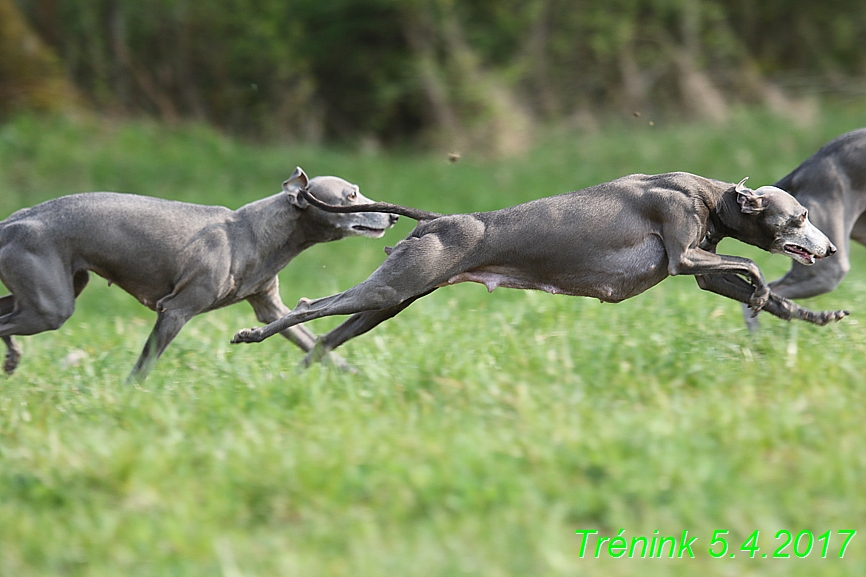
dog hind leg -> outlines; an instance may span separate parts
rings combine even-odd
[[[14,296],[10,294],[0,298],[0,318],[10,313],[14,310],[15,302]]]
[[[56,330],[72,315],[74,308],[74,297],[71,287],[52,287],[47,290],[41,290],[36,293],[27,294],[25,298],[15,297],[15,305],[10,313],[0,316],[0,337],[19,335],[32,335],[51,330]]]
[[[73,278],[73,289],[74,295],[76,299],[87,285],[89,281],[90,276],[88,270],[81,270],[74,273]]]
[[[11,375],[17,367],[21,356],[21,351],[20,349],[11,336],[3,336],[2,339],[6,345],[7,349],[3,366],[3,370],[7,375]]]
[[[45,306],[49,306],[49,312],[40,312],[29,308],[16,310],[0,316],[0,335],[7,348],[3,368],[5,374],[12,374],[19,364],[21,356],[21,350],[12,338],[15,335],[30,335],[57,329],[71,316],[74,306],[74,299],[70,296],[69,303],[40,303]]]
[[[11,375],[14,371],[18,364],[21,356],[21,351],[11,336],[3,336],[2,339],[6,346],[7,350],[3,367],[4,372]],[[11,314],[14,309],[14,295],[7,295],[0,298],[0,319],[5,316]]]
[[[31,335],[50,330],[57,330],[73,313],[76,293],[75,281],[69,271],[69,266],[62,255],[50,252],[44,253],[25,247],[15,250],[8,244],[0,253],[0,276],[11,294],[3,298],[2,308],[5,313],[12,305],[12,310],[0,316],[0,336]],[[79,286],[82,282],[79,275]]]
[[[13,340],[11,336],[5,336],[1,338],[5,344],[7,349],[3,369],[6,374],[12,374],[17,366],[21,356],[21,351]],[[0,298],[0,319],[5,316],[10,314],[14,309],[14,295],[7,295]]]
[[[59,328],[71,315],[74,309],[74,300],[88,283],[89,275],[87,271],[80,271],[74,275],[71,290],[61,282],[59,286],[53,284],[59,279],[49,271],[48,278],[35,282],[33,286],[39,288],[27,293],[19,291],[27,297],[18,300],[12,293],[0,298],[0,335],[7,348],[3,368],[5,374],[12,374],[19,364],[22,352],[13,339],[13,335],[30,335]]]
[[[278,283],[274,282],[266,291],[246,298],[254,310],[257,320],[264,323],[271,323],[290,313],[290,309],[284,304],[279,295]],[[302,325],[294,325],[279,333],[284,337],[307,353],[313,350],[316,344],[317,336]],[[357,371],[337,354],[329,356],[326,360],[340,369],[349,372]]]
[[[428,295],[437,289],[434,289],[406,300],[398,305],[377,311],[369,311],[355,314],[333,330],[319,338],[314,348],[306,356],[302,362],[302,367],[308,367],[313,363],[318,362],[325,355],[347,341],[371,330],[381,323],[391,318],[406,308],[418,299]]]
[[[422,295],[430,292],[456,274],[471,269],[467,256],[474,250],[477,239],[483,231],[483,224],[479,230],[471,221],[456,223],[457,227],[476,229],[475,239],[465,234],[453,234],[454,242],[446,243],[439,237],[445,234],[432,233],[417,237],[411,237],[400,242],[383,263],[367,280],[339,294],[312,300],[302,300],[290,314],[262,328],[240,330],[231,342],[259,342],[291,326],[321,317],[383,310],[396,307],[408,299],[417,299]],[[466,219],[472,219],[464,215],[458,215]]]

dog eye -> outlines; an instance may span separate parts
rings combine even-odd
[[[357,192],[353,191],[347,195],[348,200],[353,201],[357,198]]]
[[[800,222],[803,223],[806,221],[808,215],[808,211],[804,211],[801,215],[800,218]]]

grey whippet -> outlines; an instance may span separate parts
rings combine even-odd
[[[353,337],[362,334],[438,288],[463,281],[482,282],[490,292],[498,287],[541,290],[556,294],[595,297],[604,302],[618,302],[644,292],[670,275],[695,274],[700,287],[749,304],[756,311],[763,309],[779,317],[823,324],[845,317],[846,311],[812,312],[772,293],[755,263],[745,258],[715,254],[716,245],[726,235],[775,253],[785,254],[807,265],[836,251],[828,238],[809,222],[806,209],[786,192],[769,185],[752,191],[741,183],[734,185],[681,172],[653,176],[633,175],[578,191],[490,212],[446,216],[382,203],[329,210],[385,210],[421,221],[411,234],[389,251],[387,259],[367,280],[340,294],[313,300],[302,299],[292,312],[265,327],[238,331],[232,342],[258,342],[296,324],[328,315],[353,314],[351,318],[320,339],[305,362],[313,361]],[[304,193],[313,204],[312,194]]]
[[[807,267],[795,261],[787,274],[770,284],[771,290],[778,295],[791,299],[808,298],[829,292],[836,288],[849,271],[850,239],[866,245],[866,128],[847,133],[829,142],[789,174],[778,181],[775,186],[788,192],[809,210],[810,219],[817,228],[824,232],[837,247],[838,251],[834,258],[821,261]],[[758,328],[757,318],[746,311],[746,320],[750,329]]]
[[[277,273],[302,251],[315,244],[357,235],[378,238],[398,220],[396,215],[373,212],[338,214],[311,207],[299,192],[304,189],[336,206],[370,203],[353,184],[337,177],[325,176],[309,179],[299,167],[283,185],[283,192],[245,205],[237,210],[179,202],[129,194],[102,192],[65,196],[16,212],[0,223],[0,280],[12,294],[0,298],[0,336],[7,346],[4,370],[10,375],[17,366],[21,352],[12,337],[57,329],[72,315],[76,298],[88,282],[90,270],[122,288],[158,314],[156,324],[129,378],[143,380],[163,351],[193,316],[245,300],[251,304],[259,321],[272,322],[289,313],[279,295]],[[315,345],[315,336],[304,327],[292,326],[281,334],[307,352]]]

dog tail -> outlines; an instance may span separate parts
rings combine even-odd
[[[419,221],[431,220],[442,217],[442,214],[393,204],[389,203],[379,202],[357,205],[343,206],[327,204],[315,197],[305,188],[300,190],[301,196],[311,204],[318,208],[329,212],[340,213],[376,212],[396,214],[410,218]]]

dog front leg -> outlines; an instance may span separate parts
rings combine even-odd
[[[193,315],[174,310],[158,312],[157,321],[136,364],[127,379],[127,384],[134,382],[142,383],[154,365],[163,352]]]
[[[848,315],[848,311],[843,310],[831,311],[814,311],[805,308],[784,297],[771,292],[763,310],[784,320],[790,320],[795,319],[823,326],[831,322],[838,321]],[[712,275],[697,275],[696,280],[700,288],[731,298],[747,305],[755,288],[736,274],[714,274]]]
[[[670,275],[695,275],[736,274],[748,277],[752,284],[752,290],[747,302],[755,315],[768,303],[771,290],[760,270],[754,262],[746,258],[728,255],[721,255],[699,248],[688,249],[677,253],[668,248],[669,258],[668,270]]]
[[[790,299],[809,298],[830,292],[836,288],[845,276],[850,268],[847,252],[843,247],[847,242],[840,246],[836,255],[828,259],[823,259],[810,266],[794,262],[791,269],[781,278],[769,283],[772,293]],[[750,331],[758,330],[759,324],[757,316],[753,314],[743,305],[744,320]]]

